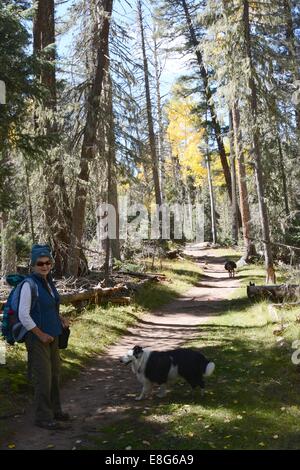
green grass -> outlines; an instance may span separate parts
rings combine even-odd
[[[62,379],[65,381],[78,375],[90,358],[104,351],[107,346],[117,341],[119,337],[125,333],[129,326],[133,325],[144,312],[160,306],[177,296],[199,281],[200,277],[200,270],[196,264],[188,261],[181,262],[175,261],[163,262],[163,269],[158,271],[166,274],[168,281],[161,283],[154,283],[146,286],[138,292],[132,305],[119,307],[109,304],[107,306],[91,307],[84,309],[81,314],[68,314],[71,324],[71,333],[68,349],[61,352],[63,362]],[[6,345],[6,365],[0,365],[0,443],[1,441],[1,434],[6,433],[4,416],[11,416],[23,412],[26,402],[32,393],[32,388],[27,379],[26,372],[26,350],[24,344],[17,344],[12,347]],[[0,346],[5,347],[4,341],[0,338]]]
[[[299,420],[300,416],[300,377],[299,368],[291,362],[293,339],[300,339],[300,325],[294,321],[300,310],[292,310],[285,313],[285,320],[287,327],[283,334],[284,340],[279,342],[273,332],[276,326],[269,315],[266,302],[250,303],[246,297],[245,286],[235,291],[234,298],[224,303],[224,311],[218,316],[213,317],[207,324],[201,326],[198,339],[188,344],[202,349],[206,355],[216,362],[216,373],[207,382],[206,396],[202,399],[196,391],[189,390],[187,386],[179,382],[172,387],[170,393],[163,399],[154,398],[139,404],[133,402],[131,407],[118,416],[118,422],[105,427],[99,426],[98,432],[83,438],[83,447],[89,449],[194,449],[298,449],[300,440]],[[249,275],[257,280],[263,276],[263,269],[259,267],[248,267],[247,271]],[[247,285],[247,274],[244,270],[241,274],[242,284]]]
[[[241,281],[241,285],[244,286],[248,285],[250,281],[255,283],[257,285],[265,285],[265,281],[266,275],[265,269],[263,263],[259,264],[254,264],[256,265],[251,264],[243,267],[237,270],[236,274],[236,278],[237,278]],[[282,284],[285,280],[284,275],[282,271],[277,270],[276,273],[277,280],[277,284]]]
[[[298,449],[300,440],[299,420],[300,416],[300,377],[299,368],[291,362],[293,340],[300,339],[300,324],[295,322],[296,315],[300,313],[299,309],[284,312],[285,329],[282,342],[272,333],[277,325],[273,323],[267,308],[267,302],[250,303],[247,298],[245,286],[251,281],[263,285],[265,274],[262,266],[248,266],[237,273],[242,288],[236,289],[231,299],[222,302],[223,310],[219,316],[213,317],[199,331],[199,338],[188,344],[201,348],[205,354],[216,362],[216,373],[207,381],[206,396],[202,399],[196,391],[192,391],[180,382],[174,385],[168,395],[162,401],[156,398],[142,403],[128,400],[128,407],[118,415],[118,420],[106,426],[100,423],[97,431],[82,437],[82,447],[88,449],[177,449]],[[63,353],[63,366],[64,380],[76,376],[92,356],[104,350],[107,345],[112,343],[147,310],[158,307],[199,282],[200,272],[196,265],[187,261],[167,262],[159,271],[166,274],[170,281],[145,287],[137,296],[135,303],[130,306],[117,308],[112,306],[85,309],[80,315],[72,317],[72,333],[69,349]],[[8,364],[0,367],[0,416],[15,409],[19,398],[28,397],[30,390],[25,374],[25,356],[23,346],[18,345],[8,350]],[[0,420],[0,438],[5,429],[5,420]],[[218,249],[215,256],[221,256]]]
[[[162,268],[158,267],[154,270],[166,275],[167,281],[160,283],[153,283],[140,290],[136,296],[135,301],[137,305],[147,310],[152,310],[160,306],[169,302],[180,294],[186,291],[188,288],[198,284],[201,277],[201,271],[197,264],[187,260],[178,260],[174,261],[164,261],[162,264]]]

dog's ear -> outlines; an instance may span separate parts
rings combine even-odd
[[[134,345],[133,351],[133,355],[137,358],[142,354],[143,350],[144,349],[140,346],[136,345],[135,347]]]

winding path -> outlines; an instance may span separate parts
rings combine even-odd
[[[16,449],[73,449],[82,440],[84,435],[95,432],[100,427],[116,421],[120,415],[125,416],[127,411],[133,408],[141,408],[140,402],[134,402],[134,396],[139,392],[140,386],[131,372],[123,365],[119,363],[119,357],[136,344],[162,350],[180,346],[195,338],[199,337],[199,326],[222,311],[222,301],[228,298],[233,289],[239,286],[239,279],[229,279],[223,267],[225,258],[217,258],[213,250],[203,249],[196,244],[187,248],[186,252],[191,255],[202,264],[205,259],[207,264],[203,266],[203,276],[201,282],[189,290],[182,296],[154,312],[144,315],[138,322],[134,328],[129,329],[127,333],[117,344],[110,347],[105,354],[95,358],[78,378],[71,381],[63,390],[62,395],[65,411],[69,412],[73,418],[70,429],[62,431],[50,431],[34,427],[32,423],[32,409],[28,410],[25,415],[15,418],[11,424],[16,431],[10,442],[14,443]]]

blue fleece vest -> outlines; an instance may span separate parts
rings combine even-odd
[[[30,277],[34,280],[38,287],[38,298],[36,303],[31,312],[31,317],[38,327],[44,332],[54,337],[59,336],[62,332],[62,326],[59,317],[59,295],[50,276],[48,278],[48,282],[54,294],[53,298],[47,287],[46,282],[43,277],[36,273],[32,273]]]

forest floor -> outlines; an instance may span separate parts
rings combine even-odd
[[[274,326],[267,318],[263,304],[251,306],[240,288],[240,281],[254,280],[249,271],[230,280],[223,267],[226,257],[216,251],[192,246],[186,251],[196,259],[207,260],[200,282],[183,295],[164,306],[142,316],[115,345],[109,347],[104,354],[93,359],[79,376],[68,383],[62,390],[64,409],[72,415],[71,427],[63,431],[49,431],[34,427],[32,423],[32,410],[30,406],[25,414],[10,421],[15,430],[9,442],[5,442],[2,448],[31,449],[176,449],[298,448],[300,435],[299,431],[300,401],[297,391],[300,381],[300,373],[290,360],[291,352],[289,345],[282,343],[278,349],[272,330]],[[134,401],[141,388],[130,369],[119,362],[119,358],[136,344],[162,350],[185,345],[200,347],[208,357],[216,362],[216,374],[207,380],[206,397],[200,398],[199,392],[190,390],[184,383],[174,384],[165,398],[159,399],[154,396],[141,402]]]

